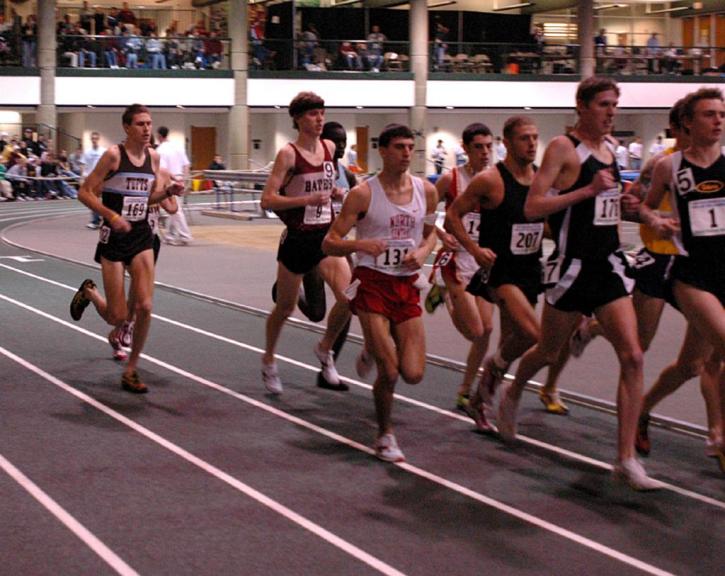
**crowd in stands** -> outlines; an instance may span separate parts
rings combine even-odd
[[[106,14],[98,7],[91,11],[84,2],[84,7],[75,15],[66,14],[57,25],[58,67],[89,68],[215,69],[220,67],[224,58],[225,50],[219,29],[208,30],[202,19],[185,31],[178,30],[178,22],[174,21],[164,31],[159,31],[154,20],[146,18],[138,18],[124,1],[122,9],[110,8]],[[4,16],[0,15],[0,66],[17,64],[32,68],[37,66],[37,21],[35,15],[30,14],[24,21],[18,15],[6,22]]]
[[[82,151],[78,149],[69,155],[64,149],[56,156],[52,140],[48,140],[41,134],[34,133],[33,128],[24,128],[22,136],[9,136],[7,132],[0,133],[0,202],[68,198],[76,198],[79,179],[83,170]]]

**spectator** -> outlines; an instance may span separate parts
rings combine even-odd
[[[459,142],[454,150],[455,163],[457,167],[465,165],[468,160],[468,158],[465,151]]]
[[[309,23],[302,35],[300,51],[301,61],[301,66],[304,68],[314,65],[314,50],[318,47],[320,38],[318,31],[313,23]]]
[[[215,30],[210,33],[209,38],[204,41],[204,43],[207,61],[207,66],[216,69],[220,66],[223,56],[223,46],[221,41],[218,37],[218,32]]]
[[[183,51],[180,40],[176,35],[175,31],[170,28],[166,30],[165,45],[165,51],[168,67],[175,69],[182,67],[184,63]]]
[[[82,175],[86,176],[91,173],[103,154],[105,153],[106,149],[100,146],[100,135],[97,131],[92,132],[90,137],[91,141],[91,147],[84,152],[82,162],[83,170]],[[87,227],[92,229],[96,229],[100,227],[101,221],[101,216],[93,212],[92,213],[91,220],[88,222]]]
[[[68,170],[72,172],[75,176],[81,176],[83,173],[83,151],[81,145],[79,144],[75,151],[67,157]]]
[[[105,61],[108,68],[115,69],[119,68],[119,56],[121,52],[119,49],[118,41],[110,27],[106,27],[101,34],[105,37],[101,39],[101,44],[103,51]]]
[[[377,25],[372,25],[371,32],[367,37],[367,59],[371,72],[378,72],[382,66],[383,60],[384,44],[387,40],[386,36],[380,32],[380,27]]]
[[[628,148],[630,164],[630,168],[633,170],[639,171],[641,167],[642,153],[643,146],[642,146],[640,137],[635,137],[629,145]]]
[[[139,57],[143,44],[142,40],[136,35],[132,33],[133,27],[130,29],[125,29],[122,40],[123,44],[125,57],[126,67],[130,69],[134,69],[138,68],[139,62]]]
[[[0,201],[11,201],[15,199],[11,183],[5,178],[6,170],[5,164],[0,163]]]
[[[163,42],[158,37],[155,31],[151,31],[149,38],[146,41],[146,50],[149,56],[152,69],[166,69],[166,58],[163,52]]]
[[[249,30],[249,38],[255,65],[260,68],[267,68],[275,53],[267,49],[264,45],[266,30],[266,11],[263,9],[255,12]]]
[[[93,20],[94,24],[93,33],[96,35],[101,35],[108,25],[106,21],[106,17],[99,6],[95,6],[94,9]]]
[[[358,159],[357,148],[356,144],[352,144],[347,154],[348,169],[354,173],[359,173],[360,169],[358,163]]]
[[[7,132],[4,132],[0,133],[0,155],[2,154],[6,145],[9,144],[9,136]]]
[[[654,156],[664,151],[665,147],[663,141],[663,137],[660,135],[658,135],[655,142],[651,146],[649,150],[650,156]]]
[[[117,36],[121,34],[121,22],[119,18],[119,11],[117,7],[112,7],[108,16],[107,17],[107,26],[112,30],[113,34]]]
[[[340,59],[345,69],[358,71],[362,69],[362,66],[360,58],[350,42],[345,41],[340,44],[339,52],[340,54]]]
[[[123,2],[122,8],[118,15],[118,22],[123,25],[129,25],[135,27],[137,23],[136,17],[129,7],[127,2]]]
[[[31,192],[30,181],[25,177],[29,174],[27,168],[28,162],[27,157],[17,154],[13,159],[13,164],[6,170],[5,177],[11,184],[14,196],[18,200],[23,201],[27,199]]]
[[[615,150],[615,155],[618,167],[621,170],[628,170],[628,165],[629,153],[627,147],[625,147],[623,141],[618,139],[618,145]]]
[[[439,139],[436,146],[433,151],[432,155],[432,159],[435,167],[436,174],[441,176],[444,165],[445,159],[447,152],[443,144],[443,140]]]
[[[681,55],[681,51],[674,46],[674,43],[670,42],[669,46],[665,51],[663,55],[663,64],[665,71],[669,74],[673,74],[677,72],[680,66],[679,58]]]
[[[37,25],[35,15],[32,14],[27,17],[26,23],[21,26],[22,49],[22,66],[28,68],[35,68],[37,65],[36,57],[37,37]]]
[[[78,63],[79,67],[85,67],[86,61],[90,62],[90,66],[93,68],[97,68],[97,56],[99,48],[98,42],[94,39],[88,36],[87,32],[83,29],[77,26],[78,50]]]
[[[501,136],[497,136],[495,139],[494,147],[493,145],[495,156],[496,162],[503,161],[506,157],[507,151],[505,146],[502,140]]]
[[[649,74],[659,72],[659,60],[662,52],[660,47],[660,43],[656,32],[653,32],[647,42],[647,66]]]
[[[605,52],[607,46],[606,29],[602,28],[599,31],[598,35],[594,37],[594,41],[595,49],[599,52]]]
[[[87,1],[84,0],[80,9],[79,10],[79,23],[81,28],[85,30],[87,34],[95,34],[94,28],[95,24],[93,15]],[[97,30],[102,30],[102,27]]]
[[[445,58],[448,46],[446,42],[447,36],[450,30],[438,20],[435,24],[434,35],[434,70],[439,70],[443,69]]]
[[[159,143],[156,149],[160,159],[160,167],[167,170],[172,177],[182,177],[186,183],[189,174],[190,163],[184,149],[168,140],[169,128],[162,126],[157,129]],[[186,245],[193,239],[187,223],[183,209],[179,209],[175,214],[169,214],[167,230],[165,238],[167,244],[176,245]]]
[[[226,170],[226,166],[223,162],[222,156],[217,154],[214,157],[208,168],[210,170]]]

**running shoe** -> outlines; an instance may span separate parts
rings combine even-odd
[[[90,301],[85,295],[85,290],[95,288],[95,283],[90,279],[85,279],[80,286],[74,295],[70,304],[70,314],[73,320],[78,321],[80,320],[86,307],[89,305]]]
[[[394,434],[390,433],[386,433],[377,438],[374,444],[375,454],[377,458],[386,462],[391,462],[393,463],[405,461],[405,456],[398,446]]]
[[[494,362],[492,356],[485,359],[483,366],[484,371],[479,383],[479,389],[482,395],[484,402],[488,404],[492,404],[497,388],[504,378],[506,369],[499,368]]]
[[[639,491],[651,491],[663,488],[663,484],[647,475],[645,470],[641,463],[635,458],[629,458],[615,464],[612,472],[614,480],[627,483],[633,489]]]
[[[121,344],[125,347],[129,348],[132,346],[133,334],[135,323],[134,321],[125,321],[122,325],[120,330],[119,337]]]
[[[497,431],[496,427],[489,421],[487,412],[490,410],[490,406],[485,402],[478,391],[469,399],[468,403],[464,408],[464,410],[474,421],[477,431],[486,434],[496,433]]]
[[[569,411],[568,407],[561,399],[558,391],[550,393],[546,392],[542,389],[540,389],[538,394],[540,400],[544,406],[547,412],[559,415],[567,415]]]
[[[649,414],[641,414],[638,421],[635,443],[636,450],[640,455],[645,456],[649,455],[651,448],[651,443],[648,434],[648,427],[650,419]]]
[[[433,314],[436,308],[441,305],[444,301],[444,292],[445,288],[438,285],[434,283],[429,290],[425,299],[424,306],[428,313]]]
[[[129,392],[137,394],[143,394],[148,392],[148,388],[140,379],[137,372],[133,371],[132,373],[123,373],[121,384],[122,389]]]
[[[323,389],[335,391],[340,392],[344,392],[349,390],[349,386],[345,383],[341,381],[337,384],[332,384],[326,381],[321,370],[317,375],[317,386]]]
[[[465,394],[459,393],[456,398],[456,409],[463,412],[467,412],[467,408],[470,403],[470,398],[469,394]]]
[[[579,325],[570,338],[570,353],[576,358],[581,357],[586,347],[594,337],[589,328],[590,328],[591,318],[584,316],[581,320]]]
[[[263,384],[271,394],[277,395],[281,395],[283,391],[283,386],[280,378],[278,374],[277,363],[267,364],[262,363],[262,374]]]
[[[128,355],[122,346],[120,336],[120,328],[115,328],[110,331],[108,337],[108,341],[113,350],[113,356],[114,360],[125,361],[128,357]]]
[[[333,386],[340,386],[340,378],[335,366],[333,351],[329,350],[328,352],[322,352],[318,344],[314,347],[314,352],[321,364],[322,370],[322,376],[327,383]]]
[[[370,373],[375,365],[375,361],[371,354],[370,355],[364,347],[358,356],[357,355],[355,366],[357,375],[362,379],[365,379]]]
[[[517,431],[516,415],[518,406],[518,401],[512,398],[510,394],[511,385],[508,385],[502,392],[499,404],[497,418],[497,423],[499,434],[502,440],[510,443],[516,439]]]

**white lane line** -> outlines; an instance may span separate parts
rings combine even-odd
[[[38,212],[36,211],[29,211],[25,213],[18,212],[3,214],[0,222],[9,222],[23,219],[27,219],[31,216],[63,216],[81,213],[81,211],[77,209],[70,209],[70,210]]]
[[[669,573],[649,564],[552,523],[525,512],[410,464],[395,464],[407,471],[452,490],[519,519],[602,554],[652,574],[663,576]],[[150,362],[186,378],[249,404],[301,427],[312,431],[357,450],[373,455],[374,451],[370,448],[346,437],[314,424],[212,381],[142,353],[141,357]],[[0,299],[8,301],[36,314],[87,335],[105,343],[105,338],[58,318],[0,294]]]
[[[582,454],[523,435],[517,433],[517,440],[557,454],[568,459],[583,463],[600,469],[612,471],[613,465]],[[172,325],[236,347],[261,354],[265,351],[260,348],[165,317],[153,314],[153,318]],[[394,397],[400,401],[452,419],[471,425],[471,418],[440,407],[396,393]],[[662,481],[663,487],[682,496],[725,510],[725,503],[715,499],[679,486]],[[53,280],[19,269],[0,263],[0,268],[5,268],[59,287],[75,292],[77,289]],[[283,362],[317,373],[320,368],[276,353],[275,358]],[[340,375],[341,380],[352,385],[368,390],[373,390],[371,385]],[[77,326],[52,316],[48,315],[50,319],[78,330]],[[0,298],[8,300],[22,307],[27,306],[0,294]],[[84,330],[84,332],[105,341],[106,339]],[[28,307],[32,311],[45,316],[44,312]]]
[[[0,353],[59,388],[81,400],[190,463],[227,484],[294,523],[385,575],[392,576],[405,576],[403,573],[347,541],[337,536],[315,523],[202,459],[91,397],[6,349],[0,346]]]
[[[97,555],[119,574],[123,576],[137,576],[139,574],[74,517],[2,455],[0,453],[0,468],[3,470],[46,509],[71,531],[76,536]],[[5,353],[4,349],[0,347],[0,352]]]

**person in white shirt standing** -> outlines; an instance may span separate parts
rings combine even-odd
[[[662,136],[657,136],[656,141],[650,146],[649,153],[651,157],[655,156],[664,152],[665,148]]]
[[[622,140],[618,140],[618,144],[615,150],[615,155],[618,167],[621,170],[627,170],[629,162],[629,153]]]
[[[190,162],[184,150],[168,140],[169,129],[165,126],[160,126],[157,131],[159,143],[156,149],[160,158],[160,167],[166,170],[174,177],[183,177],[185,182],[189,175]],[[169,214],[165,240],[168,245],[185,245],[193,239],[182,207],[173,214]]]
[[[635,170],[640,170],[641,167],[642,153],[643,146],[639,137],[635,137],[629,145],[628,147],[630,164],[630,169]]]
[[[100,135],[97,131],[91,132],[91,148],[83,153],[81,160],[82,168],[82,174],[85,179],[95,168],[102,155],[106,152],[106,148],[99,146]],[[101,224],[101,216],[94,212],[92,212],[91,220],[88,222],[87,227],[91,229],[98,229]]]

